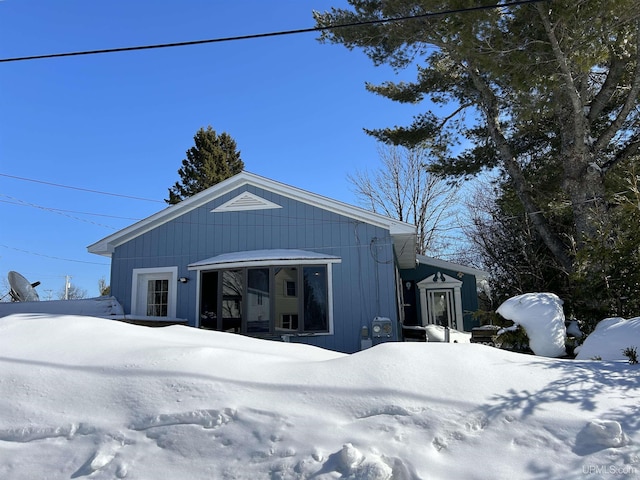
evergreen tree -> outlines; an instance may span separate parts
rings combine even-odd
[[[619,208],[614,208],[609,182],[621,165],[637,166],[640,152],[640,11],[636,0],[577,0],[537,1],[516,5],[490,0],[392,0],[347,0],[352,8],[314,14],[318,26],[324,28],[321,40],[343,44],[349,48],[362,48],[375,64],[388,64],[397,69],[417,65],[417,80],[367,85],[368,90],[397,102],[416,103],[429,99],[432,105],[408,126],[367,130],[372,135],[387,143],[411,146],[427,142],[433,148],[431,170],[460,179],[489,170],[501,172],[510,196],[520,206],[523,220],[519,226],[531,229],[532,235],[552,257],[558,270],[569,280],[609,277],[614,263],[597,261],[603,247],[613,253],[613,237],[631,239],[632,235],[614,232],[614,227],[620,227]],[[605,290],[601,288],[591,300],[587,291],[575,291],[575,302],[593,311]],[[469,145],[461,153],[454,149],[460,144]],[[353,26],[331,29],[336,24]],[[618,288],[631,289],[632,282]]]
[[[240,153],[237,149],[236,142],[231,136],[224,132],[219,135],[209,125],[206,129],[200,128],[194,136],[195,145],[186,151],[186,158],[182,160],[182,166],[178,171],[181,180],[175,183],[173,187],[169,188],[169,198],[164,200],[170,204],[175,204],[212,186],[244,170],[244,164],[240,157]]]
[[[480,9],[477,0],[405,1],[371,1],[349,0],[354,10],[340,9],[314,14],[319,27],[369,22],[364,25],[324,30],[321,39],[363,49],[376,64],[388,63],[398,70],[424,60],[417,68],[417,81],[367,85],[368,90],[398,102],[417,103],[428,98],[438,107],[416,117],[410,126],[368,130],[384,142],[412,146],[428,140],[440,158],[434,168],[446,174],[465,177],[497,166],[508,176],[519,200],[544,243],[568,273],[574,272],[574,245],[578,250],[597,235],[599,216],[607,214],[604,191],[605,177],[616,164],[630,159],[640,152],[640,11],[635,0],[564,0],[500,7],[495,1],[480,2],[490,8]],[[570,204],[573,228],[569,240],[556,232],[545,215],[526,170],[530,166],[557,172],[564,200]],[[457,156],[452,153],[452,147],[465,138],[472,146]],[[435,11],[457,12],[444,15],[424,16]],[[412,16],[418,18],[400,21],[382,20]]]

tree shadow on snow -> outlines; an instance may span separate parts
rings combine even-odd
[[[626,461],[635,462],[638,457],[637,447],[626,435],[633,435],[640,430],[640,366],[617,362],[561,360],[538,358],[522,364],[524,370],[531,367],[537,370],[542,367],[549,370],[550,381],[542,387],[534,390],[515,386],[506,392],[494,395],[488,403],[480,407],[480,411],[485,415],[488,421],[506,419],[510,422],[517,418],[524,420],[542,411],[553,411],[561,416],[565,408],[570,405],[590,414],[583,423],[575,424],[575,429],[552,431],[541,425],[541,437],[548,437],[551,445],[565,444],[578,457],[561,465],[550,464],[545,458],[532,458],[527,467],[533,478],[562,479],[583,474],[583,468],[598,461],[588,457],[613,447],[616,451],[609,456],[607,462]],[[624,405],[616,405],[618,399],[624,399]],[[622,450],[616,447],[630,447]]]
[[[640,401],[640,368],[637,366],[614,362],[561,360],[541,360],[532,360],[531,365],[561,372],[560,377],[551,381],[544,387],[535,391],[512,388],[507,393],[494,395],[491,403],[482,407],[484,413],[491,418],[509,412],[519,411],[522,418],[526,418],[538,411],[554,404],[564,404],[577,405],[580,410],[592,412],[603,406],[607,398],[636,398]],[[640,421],[637,416],[628,419],[630,428],[638,428]],[[617,412],[626,417],[630,413]],[[524,369],[528,366],[523,364]]]

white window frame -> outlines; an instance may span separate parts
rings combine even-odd
[[[177,302],[178,266],[172,267],[139,268],[133,269],[132,280],[131,313],[132,316],[154,319],[176,319]],[[147,316],[147,304],[148,280],[168,280],[168,295],[167,316]]]

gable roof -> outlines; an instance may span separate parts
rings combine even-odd
[[[436,258],[423,255],[416,255],[417,261],[420,264],[430,265],[430,266],[451,271],[455,271],[474,276],[479,279],[489,277],[489,272],[455,263]]]
[[[416,230],[415,226],[373,212],[288,185],[257,175],[244,171],[161,211],[108,236],[87,247],[89,253],[110,257],[115,248],[180,216],[236,189],[245,185],[251,185],[297,201],[315,206],[360,221],[383,228],[388,229],[393,240],[396,254],[400,268],[414,268],[416,263],[415,247],[416,241]],[[270,208],[279,208],[274,203]]]

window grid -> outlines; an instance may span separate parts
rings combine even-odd
[[[147,299],[147,316],[164,317],[168,316],[169,281],[165,279],[161,280],[148,280]]]

